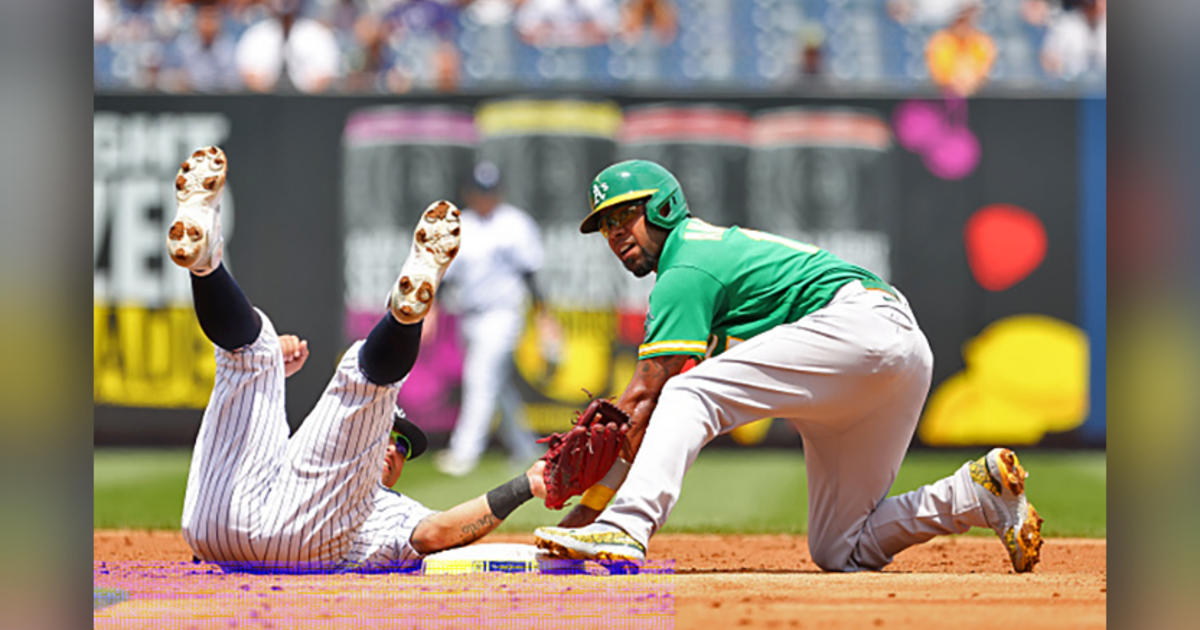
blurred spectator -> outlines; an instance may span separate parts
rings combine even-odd
[[[965,4],[972,4],[975,0],[887,0],[887,9],[894,19],[902,23],[940,27],[952,21]]]
[[[270,18],[272,13],[267,4],[267,0],[226,0],[227,9],[230,17],[228,31],[233,36],[240,38],[248,28],[262,20]]]
[[[467,9],[470,13],[473,20],[481,25],[490,26],[510,24],[517,5],[521,4],[522,0],[469,0]]]
[[[255,91],[287,91],[289,86],[306,93],[322,92],[328,89],[339,73],[340,55],[335,37],[325,25],[302,14],[302,0],[269,0],[267,5],[271,12],[270,16],[250,26],[241,37],[237,45],[236,60],[239,73],[246,86]]]
[[[964,97],[972,94],[986,81],[996,55],[995,46],[991,37],[976,27],[975,22],[982,9],[982,2],[974,0],[961,3],[951,24],[931,37],[926,48],[926,57],[932,81],[954,95]]]
[[[620,17],[616,0],[524,0],[518,7],[515,21],[518,33],[526,43],[539,47],[586,47],[605,43],[610,35],[617,29]]]
[[[197,0],[194,4],[195,8],[192,29],[179,35],[168,49],[166,64],[163,70],[163,88],[180,91],[233,91],[242,88],[235,61],[236,37],[224,31],[225,18],[221,0]]]
[[[412,84],[411,76],[396,67],[394,54],[387,41],[387,32],[383,23],[377,16],[368,13],[358,17],[353,29],[353,40],[347,51],[345,58],[347,68],[344,89],[353,92],[383,92],[400,93],[408,91]]]
[[[118,84],[113,72],[115,52],[109,41],[116,19],[117,12],[114,0],[94,0],[93,13],[94,44],[93,55],[93,79],[95,87],[112,87]]]
[[[810,80],[821,76],[824,71],[824,44],[826,35],[824,29],[819,22],[810,21],[804,23],[798,33],[800,56],[799,63],[801,74],[805,79]]]
[[[129,87],[141,89],[156,89],[159,85],[159,73],[162,67],[167,42],[180,30],[186,12],[178,1],[160,2],[149,0],[121,0],[106,2],[94,2],[94,10],[98,10],[98,22],[94,21],[95,52],[95,80],[98,85]]]
[[[361,0],[314,0],[317,4],[316,14],[320,20],[333,30],[336,36],[352,35],[360,16],[364,15],[364,9],[371,3]]]
[[[93,13],[94,43],[107,42],[116,19],[116,9],[114,0],[94,0]]]
[[[659,44],[666,45],[673,41],[677,32],[677,10],[672,0],[626,0],[622,8],[622,36],[628,41],[632,42],[637,40],[648,27],[652,30]]]
[[[456,42],[460,9],[470,0],[395,0],[384,18],[392,47],[400,51],[392,71],[406,76],[407,82],[427,87],[432,87],[440,91],[451,91],[457,88],[459,81],[460,56]]]
[[[1020,12],[1023,19],[1034,26],[1045,27],[1049,20],[1052,11],[1051,0],[1021,0]]]
[[[1067,80],[1072,80],[1089,75],[1102,76],[1106,68],[1106,0],[1067,0],[1061,13],[1050,18],[1047,34],[1042,47],[1042,64],[1048,74]]]

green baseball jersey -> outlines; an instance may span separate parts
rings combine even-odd
[[[715,226],[691,217],[669,232],[661,253],[638,359],[675,354],[714,356],[741,341],[749,339],[780,324],[792,322],[826,305],[845,283],[858,279],[868,286],[890,291],[890,287],[870,271],[846,262],[818,247],[769,233],[744,228]]]

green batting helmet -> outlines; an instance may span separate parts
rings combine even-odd
[[[599,230],[599,219],[605,212],[613,207],[626,202],[646,199],[646,219],[654,225],[669,230],[684,220],[690,213],[679,182],[667,169],[657,163],[645,160],[627,160],[609,166],[594,177],[589,193],[589,203],[591,210],[580,226],[581,233],[590,233]]]

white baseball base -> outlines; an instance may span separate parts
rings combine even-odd
[[[443,551],[428,555],[423,560],[423,573],[427,575],[443,575],[481,573],[541,573],[545,567],[547,573],[562,572],[564,562],[575,563],[582,565],[583,561],[567,561],[552,558],[544,551],[533,545],[512,543],[481,543]]]

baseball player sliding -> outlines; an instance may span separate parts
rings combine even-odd
[[[932,353],[903,294],[872,273],[811,245],[752,229],[714,226],[691,216],[679,183],[669,171],[654,162],[631,160],[610,166],[595,176],[590,189],[591,211],[580,226],[583,233],[600,231],[624,266],[637,277],[656,272],[634,376],[610,412],[589,428],[554,437],[546,475],[552,506],[580,487],[560,487],[594,475],[553,451],[606,452],[617,442],[627,450],[558,526],[536,529],[537,545],[563,557],[641,560],[651,536],[665,523],[678,498],[684,475],[702,448],[716,436],[763,417],[786,417],[802,437],[809,488],[809,548],[815,564],[827,571],[878,570],[888,564],[899,551],[940,534],[961,533],[972,527],[991,527],[1001,537],[1016,572],[1030,571],[1039,560],[1042,520],[1024,494],[1026,472],[1011,449],[997,448],[938,482],[886,499],[914,432],[931,381]],[[630,417],[627,430],[609,420],[623,412]]]
[[[386,569],[410,564],[423,554],[472,542],[496,527],[513,509],[533,496],[544,496],[541,462],[491,492],[439,513],[389,489],[400,477],[405,461],[425,450],[424,435],[395,408],[394,399],[418,353],[422,319],[430,308],[439,283],[460,243],[459,210],[447,201],[435,201],[423,213],[415,230],[412,249],[388,298],[388,310],[367,337],[350,345],[314,409],[291,438],[284,408],[284,379],[300,369],[308,357],[307,343],[292,335],[279,336],[267,315],[253,307],[222,263],[220,199],[228,168],[225,154],[215,146],[197,150],[182,164],[175,181],[178,210],[167,237],[169,258],[190,271],[196,315],[204,332],[215,345],[217,368],[213,391],[202,421],[191,462],[182,517],[183,536],[199,559],[241,567],[276,570]]]

